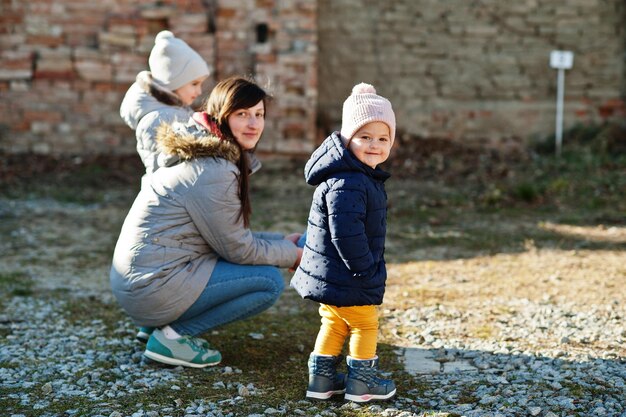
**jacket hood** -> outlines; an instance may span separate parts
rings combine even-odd
[[[189,160],[204,157],[216,157],[225,159],[236,164],[240,156],[240,151],[237,145],[227,140],[221,140],[192,119],[185,123],[176,122],[172,124],[161,124],[157,131],[157,144],[161,153],[169,155],[174,155],[183,160]]]
[[[383,182],[391,176],[379,168],[374,169],[364,164],[360,161],[349,151],[345,147],[343,143],[339,132],[333,132],[313,153],[310,159],[306,164],[304,173],[306,182],[311,185],[317,186],[331,176],[344,172],[360,172],[373,178]]]
[[[125,122],[131,129],[136,130],[140,121],[145,115],[154,111],[158,111],[164,108],[169,108],[173,106],[182,107],[182,103],[178,97],[172,92],[156,82],[149,71],[142,71],[136,76],[136,81],[128,90],[122,102],[120,109],[120,115]]]

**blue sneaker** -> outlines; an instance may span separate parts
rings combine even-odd
[[[187,336],[183,336],[177,339],[167,339],[160,329],[155,329],[149,338],[143,355],[154,361],[170,365],[200,368],[217,365],[221,362],[221,353],[216,350],[204,347],[199,339]]]
[[[375,400],[388,400],[394,397],[396,393],[396,388],[394,382],[390,380],[382,379],[377,376],[378,370],[378,357],[366,360],[358,360],[352,357],[347,356],[348,374],[346,381],[346,387],[345,400],[361,403],[366,403]]]
[[[342,356],[327,356],[311,353],[308,361],[309,373],[309,383],[306,394],[306,399],[323,400],[328,400],[334,395],[345,393],[345,375],[342,373],[336,373],[336,366],[342,361]]]
[[[150,336],[153,332],[155,328],[153,327],[139,327],[139,328],[136,335],[136,339],[140,342],[145,344],[147,343]]]

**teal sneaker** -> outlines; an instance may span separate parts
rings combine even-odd
[[[217,365],[221,362],[221,355],[219,351],[204,347],[199,339],[187,336],[183,336],[178,339],[167,339],[160,329],[155,329],[149,338],[143,355],[154,361],[170,365],[200,368]]]
[[[148,342],[150,336],[156,328],[154,327],[140,327],[136,335],[136,339],[141,342],[145,344]],[[199,344],[206,349],[210,349],[211,347],[209,343],[205,339],[199,338],[195,338]]]
[[[136,335],[136,339],[140,342],[145,344],[147,343],[150,336],[153,332],[155,328],[153,327],[139,327],[139,328]]]

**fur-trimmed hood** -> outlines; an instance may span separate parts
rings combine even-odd
[[[236,164],[240,156],[240,148],[235,144],[227,140],[221,140],[192,119],[185,123],[162,124],[158,129],[157,134],[157,143],[160,152],[165,155],[176,156],[182,160],[189,160],[204,157],[213,157],[222,158]]]

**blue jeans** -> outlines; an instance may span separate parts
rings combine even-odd
[[[170,325],[177,333],[184,335],[197,336],[219,326],[256,315],[273,305],[284,289],[283,277],[277,267],[270,266],[238,265],[219,259],[205,288],[197,300],[193,303],[189,309]]]

